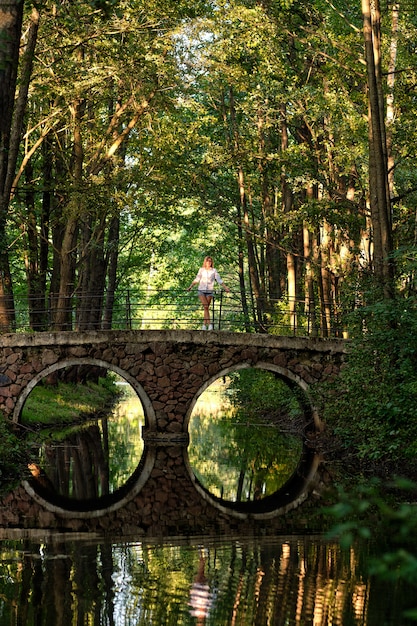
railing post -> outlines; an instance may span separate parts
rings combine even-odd
[[[130,290],[127,290],[126,295],[126,328],[130,330],[131,330],[132,326],[131,309],[131,307]]]
[[[220,293],[220,298],[219,311],[218,328],[219,332],[221,329],[221,325],[222,309],[223,295],[223,291],[221,288]]]

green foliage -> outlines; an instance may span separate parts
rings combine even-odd
[[[189,450],[191,465],[202,483],[211,493],[231,501],[246,499],[257,499],[256,490],[261,489],[262,496],[272,495],[284,484],[295,471],[301,454],[302,444],[299,438],[282,433],[271,425],[242,421],[244,417],[242,412],[239,416],[232,410],[219,416],[199,414],[193,417],[190,430],[192,444]],[[243,481],[241,491],[239,487],[240,479]]]
[[[274,283],[285,291],[286,278],[285,254],[297,253],[298,292],[302,298],[306,258],[300,252],[303,228],[311,234],[315,292],[323,298],[319,286],[320,271],[328,271],[342,297],[346,289],[361,274],[357,242],[365,243],[364,209],[368,183],[366,82],[360,9],[337,0],[304,3],[299,0],[246,0],[212,2],[208,0],[81,0],[57,3],[40,2],[41,19],[19,163],[25,164],[30,153],[28,173],[17,180],[7,232],[15,294],[27,294],[28,284],[40,286],[45,302],[58,276],[62,228],[69,213],[78,219],[79,240],[74,244],[74,285],[80,292],[87,288],[88,280],[76,282],[96,269],[104,295],[113,253],[117,247],[117,275],[112,283],[121,289],[133,285],[139,289],[186,284],[205,254],[215,252],[221,268],[236,268],[238,256],[242,259],[246,284],[256,269],[263,289]],[[396,122],[390,127],[395,161],[395,238],[409,242],[414,238],[415,170],[415,109],[413,102],[415,35],[415,17],[400,7],[399,67],[409,69],[395,73]],[[73,169],[75,110],[83,157],[78,177]],[[249,232],[238,232],[243,224],[239,204],[240,192],[244,190],[249,208]],[[384,62],[388,55],[390,19],[382,20]],[[257,267],[247,268],[250,257],[244,247],[252,236]],[[283,180],[292,196],[291,211],[283,208]],[[108,236],[115,217],[120,218],[120,239]],[[237,184],[237,170],[244,176],[240,190]],[[27,268],[40,272],[38,276],[27,276]],[[275,251],[273,262],[269,259],[270,243]],[[32,208],[26,195],[33,196]],[[323,224],[327,234],[321,239]]]
[[[223,405],[209,404],[209,391],[202,395],[190,421],[190,462],[198,478],[210,492],[231,501],[256,498],[274,493],[286,482],[296,469],[302,450],[302,442],[300,426],[300,407],[288,388],[270,372],[264,370],[246,369],[233,373],[227,387],[220,386]]]
[[[244,419],[254,419],[258,421],[267,420],[272,422],[281,415],[291,419],[298,419],[303,415],[296,389],[290,388],[272,372],[261,369],[249,368],[239,370],[232,373],[229,391],[235,406],[242,410],[245,415]]]
[[[93,8],[103,12],[103,14],[106,18],[110,16],[112,10],[117,9],[118,3],[119,5],[119,0],[89,0],[89,3]]]
[[[411,592],[417,593],[417,544],[416,540],[417,526],[417,483],[401,478],[397,478],[387,484],[375,478],[361,482],[354,488],[347,489],[339,485],[337,492],[337,503],[326,510],[335,523],[327,534],[327,538],[337,538],[342,547],[349,549],[356,541],[369,540],[371,552],[368,562],[369,573],[373,576],[392,583],[402,581],[411,586]],[[417,606],[407,611],[406,616],[417,621]]]
[[[21,472],[21,468],[24,464],[26,451],[24,444],[12,431],[9,424],[2,418],[0,418],[0,492],[4,490],[9,490],[11,482],[20,480]]]
[[[342,446],[365,463],[378,462],[411,464],[417,451],[417,329],[416,302],[414,298],[399,298],[390,302],[382,301],[360,310],[353,327],[354,338],[348,349],[347,362],[337,382],[337,389],[329,389],[325,400],[324,419],[340,438]]]

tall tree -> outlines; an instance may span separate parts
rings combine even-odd
[[[364,185],[355,162],[365,154],[361,151],[362,115],[364,101],[363,72],[357,69],[360,46],[360,28],[346,24],[342,28],[344,38],[332,39],[323,31],[319,4],[305,5],[294,0],[288,8],[284,3],[254,2],[243,4],[237,1],[222,6],[217,22],[210,22],[214,35],[198,48],[204,55],[200,61],[201,73],[195,80],[202,90],[201,100],[213,115],[222,117],[223,124],[234,131],[224,134],[226,153],[219,148],[222,139],[213,128],[209,160],[218,164],[218,171],[226,172],[232,161],[236,167],[241,210],[241,226],[246,235],[247,276],[255,299],[254,316],[257,324],[266,326],[282,315],[282,300],[290,307],[288,323],[294,329],[297,325],[296,301],[305,296],[303,276],[309,273],[308,306],[306,310],[311,322],[314,317],[314,302],[320,302],[327,333],[340,298],[337,286],[343,278],[342,269],[347,265],[340,260],[338,249],[355,256],[358,243],[357,228],[348,235],[343,209],[348,206],[353,223],[355,206],[360,220],[363,214],[362,191]],[[349,60],[353,64],[348,81],[340,75],[340,62],[347,65],[346,50],[348,44],[352,49]],[[230,98],[224,99],[229,117],[225,125],[221,95],[233,93],[233,107],[228,106]],[[358,143],[357,152],[349,152],[345,144],[353,139]],[[355,101],[349,97],[349,90],[358,94]],[[230,140],[232,136],[238,137],[238,142]]]
[[[388,161],[385,126],[385,111],[382,81],[381,22],[380,0],[362,0],[362,8],[364,23],[364,38],[368,85],[369,117],[369,194],[373,233],[374,250],[373,255],[375,274],[383,289],[384,298],[393,298],[393,261],[391,257],[392,251],[391,205],[388,180]]]
[[[39,280],[45,291],[39,298],[45,300],[48,292],[55,329],[71,328],[74,322],[73,301],[77,301],[76,322],[78,328],[99,328],[102,322],[105,297],[107,291],[106,325],[111,317],[110,307],[117,284],[115,272],[121,204],[118,199],[132,182],[144,176],[133,164],[141,161],[139,135],[145,136],[152,125],[151,118],[170,106],[170,96],[175,88],[177,67],[175,30],[178,24],[204,7],[206,3],[145,3],[141,0],[98,3],[85,1],[78,3],[46,3],[35,74],[32,84],[32,107],[27,118],[26,141],[22,163],[31,159],[32,179],[44,182],[36,189],[32,183],[32,218],[37,216],[38,222],[30,230],[32,250],[34,245],[43,246],[50,232],[53,242],[53,253],[49,252],[51,280],[49,285]],[[30,277],[36,283],[35,263],[30,263]],[[38,229],[43,235],[38,238],[32,236]],[[44,268],[39,262],[39,272],[45,275]],[[36,151],[43,142],[45,152]],[[132,140],[132,149],[127,152],[127,144]]]
[[[7,222],[11,197],[14,189],[16,166],[17,162],[25,112],[27,103],[29,86],[39,23],[39,14],[36,8],[32,10],[29,27],[26,38],[22,64],[20,85],[17,97],[16,92],[24,8],[24,0],[0,0],[0,159],[0,326],[7,329],[14,325],[14,310],[12,280],[10,269],[8,251]]]

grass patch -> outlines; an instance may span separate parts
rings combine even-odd
[[[56,385],[38,384],[29,395],[23,408],[21,419],[23,424],[30,425],[38,424],[49,425],[67,423],[77,421],[90,414],[98,412],[108,406],[114,399],[120,393],[114,381],[110,385],[108,378],[100,379],[99,383],[88,382],[84,384],[65,383],[60,382]]]

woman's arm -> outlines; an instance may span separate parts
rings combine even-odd
[[[188,288],[187,291],[190,291],[194,285],[199,283],[200,282],[201,274],[201,268],[200,268],[195,279],[193,280],[191,284]]]
[[[226,292],[230,293],[230,289],[226,286],[224,282],[221,278],[216,269],[215,271],[215,278],[216,282],[224,288]]]

